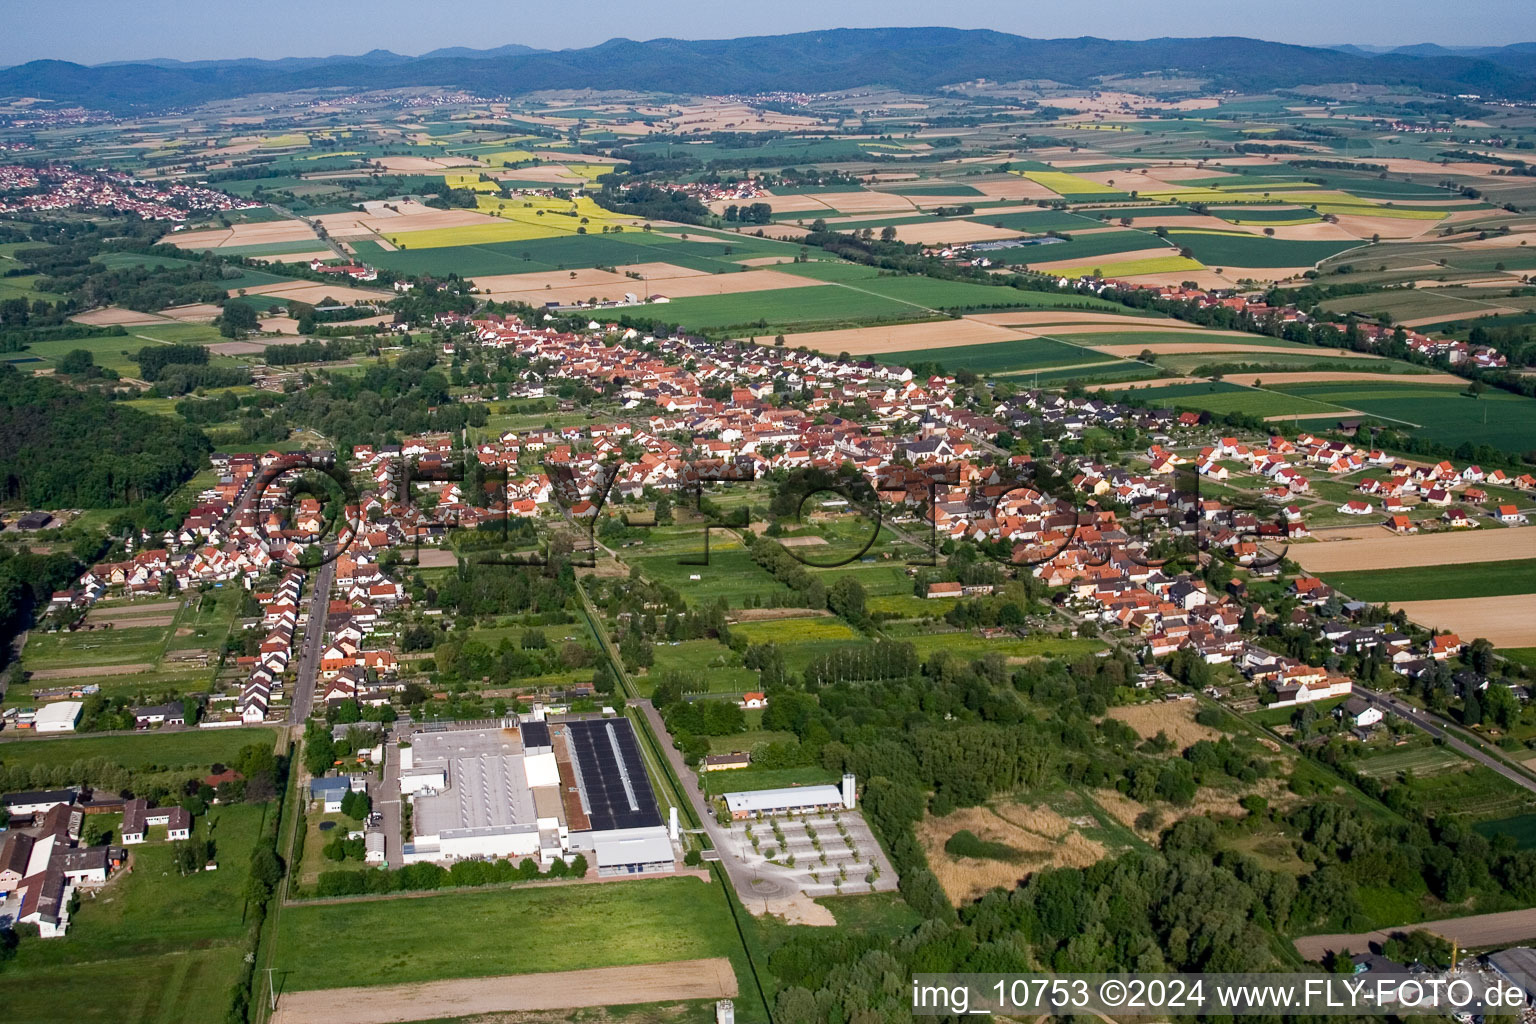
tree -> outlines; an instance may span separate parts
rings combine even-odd
[[[584,878],[588,872],[589,868],[588,862],[583,854],[578,853],[571,861],[569,865],[569,873],[571,877],[580,878]]]
[[[265,903],[270,897],[283,874],[283,863],[269,843],[262,843],[252,853],[246,888],[247,898],[256,903]]]
[[[226,303],[218,322],[221,335],[227,338],[237,339],[242,338],[248,333],[259,329],[260,324],[255,308],[246,303],[230,301]]]
[[[95,366],[93,354],[88,350],[82,349],[73,349],[59,360],[56,369],[58,373],[66,375],[81,375],[90,373]]]
[[[880,232],[880,240],[887,243],[896,241],[897,237],[897,229],[893,226],[887,226]]]

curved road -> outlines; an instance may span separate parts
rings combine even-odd
[[[1536,782],[1510,765],[1482,751],[1460,739],[1428,713],[1409,704],[1395,695],[1375,692],[1357,683],[1353,690],[1372,703],[1405,719],[1422,729],[1432,737],[1440,740],[1456,751],[1491,769],[1510,781],[1536,794]]]

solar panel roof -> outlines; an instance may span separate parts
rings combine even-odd
[[[628,719],[571,720],[563,724],[577,764],[593,830],[658,826],[662,823],[656,800],[638,749],[638,742]]]
[[[523,744],[525,748],[547,747],[551,745],[550,731],[548,724],[541,722],[525,722],[520,724],[520,731]]]

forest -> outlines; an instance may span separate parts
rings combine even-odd
[[[195,427],[127,407],[96,394],[79,391],[47,378],[24,374],[11,365],[0,365],[0,500],[35,508],[110,508],[130,505],[146,498],[164,498],[199,470],[212,447],[207,437]]]

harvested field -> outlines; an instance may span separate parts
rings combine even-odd
[[[139,312],[118,307],[107,307],[71,316],[70,320],[75,322],[93,326],[105,326],[120,325],[127,326],[163,323],[166,319],[155,314]]]
[[[1288,556],[1310,573],[1323,573],[1514,560],[1536,558],[1536,529],[1503,530],[1492,536],[1479,532],[1430,534],[1397,536],[1378,529],[1363,535],[1352,534],[1349,539],[1292,545]]]
[[[458,562],[455,552],[439,548],[422,548],[416,553],[417,563],[421,568],[449,568],[457,566]]]
[[[750,270],[736,273],[680,275],[668,279],[663,283],[630,281],[632,288],[637,286],[642,290],[659,291],[671,297],[690,297],[763,291],[830,283],[772,270]]]
[[[914,205],[910,199],[902,196],[878,192],[838,192],[818,194],[817,198],[831,208],[845,214],[868,213],[890,211],[909,213],[913,211]]]
[[[272,1022],[282,1024],[324,1020],[334,1024],[396,1024],[429,1019],[456,1018],[503,1012],[561,1010],[608,1005],[736,997],[737,982],[729,960],[722,957],[671,963],[398,985],[293,992],[282,994]]]
[[[267,348],[265,344],[247,341],[227,342],[213,344],[208,346],[210,352],[228,356],[253,355],[262,353]]]
[[[319,304],[326,296],[347,304],[356,301],[373,302],[386,302],[392,297],[389,293],[362,289],[341,284],[302,283],[262,286],[259,294],[281,299],[291,299],[310,304]],[[235,294],[239,289],[231,289],[231,294]]]
[[[1080,257],[1042,262],[1030,262],[1029,270],[1044,272],[1074,270],[1081,271],[1075,276],[1082,276],[1081,268],[1086,267],[1090,270],[1100,267],[1111,268],[1105,273],[1122,276],[1113,269],[1119,264],[1154,260],[1179,259],[1176,251],[1164,246],[1151,246],[1142,249],[1122,251],[1089,258]],[[1074,237],[1085,235],[1087,232],[1077,232]],[[1188,269],[1199,269],[1198,264]],[[1175,272],[1180,268],[1174,267]]]
[[[1052,867],[1087,867],[1106,856],[1104,845],[1081,834],[1072,824],[1049,807],[1018,804],[1000,804],[996,807],[969,807],[939,818],[926,817],[917,827],[917,837],[923,845],[932,870],[952,903],[967,903],[993,888],[1012,889],[1032,871]],[[998,860],[972,857],[956,857],[945,851],[945,844],[957,831],[968,830],[985,842],[1002,844],[1014,852],[1014,860]]]
[[[966,182],[991,199],[1027,199],[1056,198],[1056,193],[1042,185],[1020,176],[1009,174],[1005,178],[984,180],[969,180]]]
[[[149,663],[130,663],[126,664],[99,666],[81,666],[65,668],[33,670],[28,673],[29,679],[33,681],[87,677],[135,674],[152,670],[154,666]]]
[[[1036,325],[1083,324],[1113,324],[1139,328],[1168,325],[1194,331],[1202,330],[1198,326],[1159,318],[1069,310],[1022,310],[1011,312],[969,314],[965,319],[1001,326],[1030,327]]]
[[[639,273],[645,280],[669,280],[678,278],[708,275],[708,271],[685,267],[665,262],[648,262],[625,265],[619,268],[621,272]],[[740,261],[742,265],[755,266],[790,262],[785,257],[759,257]]]
[[[1192,333],[1188,327],[1173,321],[1151,321],[1136,325],[1136,332],[1151,335],[1172,333],[1185,335],[1195,333],[1211,338],[1213,342],[1224,339],[1253,339],[1255,335],[1240,332],[1216,330],[1200,330]],[[1049,335],[1062,334],[1128,334],[1123,324],[1089,324],[1065,323],[1042,328],[1032,333]],[[1141,344],[1141,338],[1106,342],[1105,344],[1131,347]]]
[[[785,336],[786,347],[792,348],[804,345],[818,351],[834,355],[845,352],[853,356],[917,350],[935,349],[1022,339],[1026,334],[968,318],[960,320],[791,334]]]
[[[930,245],[997,240],[1021,237],[1021,232],[1015,229],[1001,228],[966,220],[935,220],[930,223],[905,224],[896,226],[896,239],[904,243]]]
[[[1421,317],[1399,321],[1405,327],[1414,328],[1438,324],[1444,322],[1467,319],[1470,314],[1463,312],[1447,312],[1440,315]],[[1475,312],[1476,316],[1492,315],[1519,314],[1526,311],[1517,307],[1489,305]]]
[[[530,292],[544,289],[546,285],[553,288],[599,286],[628,282],[632,287],[640,283],[621,274],[590,268],[583,268],[567,271],[537,271],[524,274],[502,274],[479,276],[472,278],[477,287],[494,293],[507,292]]]
[[[446,156],[442,159],[410,156],[386,156],[375,158],[375,162],[381,165],[384,169],[394,171],[421,172],[432,173],[455,167],[479,165],[473,158]]]
[[[237,224],[230,228],[179,233],[162,239],[182,249],[210,249],[287,242],[315,242],[321,249],[317,236],[306,222],[295,220],[272,221]]]
[[[1404,611],[1410,619],[1422,625],[1456,633],[1469,641],[1476,638],[1486,638],[1498,647],[1536,647],[1536,594],[1445,600],[1395,602],[1395,607]]]
[[[1177,700],[1115,707],[1110,709],[1109,716],[1130,725],[1143,739],[1150,738],[1161,732],[1181,750],[1201,740],[1218,740],[1222,734],[1217,730],[1195,722],[1194,716],[1200,705],[1195,700]]]
[[[817,535],[805,535],[807,536],[782,537],[778,539],[780,544],[786,547],[804,547],[824,545],[829,544],[826,539]]]
[[[210,323],[214,319],[222,314],[222,310],[219,306],[208,303],[199,303],[167,308],[159,312],[161,316],[169,317],[183,322],[198,323]]]

